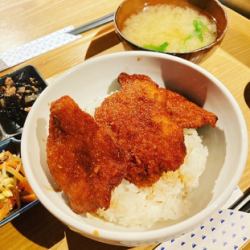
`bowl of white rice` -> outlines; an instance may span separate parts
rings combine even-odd
[[[247,130],[243,115],[235,99],[221,82],[208,72],[200,67],[188,61],[169,55],[150,52],[134,51],[132,52],[123,52],[97,57],[75,67],[58,79],[39,96],[27,118],[24,128],[22,138],[21,152],[26,175],[32,188],[43,205],[56,217],[75,231],[85,236],[98,241],[116,245],[131,246],[162,241],[176,237],[196,227],[217,209],[220,209],[227,200],[237,184],[245,166],[247,155]],[[81,109],[91,114],[107,96],[120,89],[116,79],[121,72],[125,72],[129,74],[146,74],[162,87],[166,87],[183,95],[197,104],[217,115],[218,120],[215,128],[207,126],[197,129],[184,129],[186,155],[183,163],[178,170],[164,172],[158,181],[151,186],[140,188],[124,179],[118,186],[113,189],[109,209],[98,209],[96,213],[78,214],[71,209],[63,193],[56,190],[54,181],[48,169],[46,153],[46,142],[48,135],[50,104],[61,96],[68,95],[74,99]]]

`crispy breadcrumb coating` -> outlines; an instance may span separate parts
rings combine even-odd
[[[126,172],[126,167],[121,153],[107,132],[105,128],[99,127],[92,117],[80,109],[76,103],[69,96],[65,96],[52,103],[50,116],[49,133],[47,144],[47,160],[50,172],[57,184],[67,197],[71,207],[74,211],[79,213],[96,211],[99,208],[108,208],[110,201],[112,189],[120,184]]]
[[[120,148],[124,150],[128,167],[126,178],[131,182],[139,186],[149,186],[158,180],[163,172],[178,169],[183,162],[186,152],[184,143],[183,128],[196,128],[208,124],[215,126],[217,118],[215,115],[205,110],[176,93],[160,87],[147,76],[143,75],[129,75],[125,73],[121,73],[118,78],[121,87],[120,91],[113,94],[105,99],[100,107],[96,109],[95,118],[98,124],[111,130],[114,138],[117,142]]]
[[[211,112],[207,111],[179,94],[170,90],[164,88],[160,88],[151,78],[145,75],[140,75],[136,74],[132,75],[129,75],[125,73],[121,73],[118,78],[118,80],[122,88],[133,88],[135,93],[136,90],[139,96],[142,94],[145,98],[149,100],[153,100],[159,104],[162,108],[171,118],[174,121],[182,128],[197,128],[201,127],[205,125],[210,125],[213,127],[215,127],[217,120],[216,115]]]
[[[47,146],[47,160],[50,171],[55,181],[66,195],[73,210],[79,213],[86,212],[94,212],[99,208],[105,209],[109,207],[112,190],[125,178],[139,187],[150,186],[160,178],[163,172],[173,171],[179,168],[184,161],[186,153],[183,128],[197,128],[207,125],[215,126],[217,118],[213,113],[207,111],[174,92],[160,87],[147,76],[143,75],[130,75],[122,73],[117,77],[122,89],[107,97],[95,111],[95,119],[80,109],[76,103],[69,97],[65,96],[52,103],[51,108],[49,131]]]

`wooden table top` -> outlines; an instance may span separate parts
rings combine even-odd
[[[24,0],[20,1],[16,0],[0,0],[0,14],[1,18],[0,29],[1,38],[0,49],[0,53],[11,48],[25,43],[39,37],[69,25],[73,25],[77,26],[97,18],[114,11],[122,0],[98,0],[94,1],[88,0],[59,0],[55,1],[43,0]],[[12,249],[110,249],[124,249],[126,248],[105,245],[85,238],[73,232],[56,219],[40,204],[39,204],[11,222],[0,228],[0,248],[5,250]],[[245,117],[250,132],[250,124],[249,109],[244,101],[243,94],[245,86],[250,80],[250,21],[227,8],[229,22],[228,31],[224,40],[219,49],[205,61],[200,65],[209,71],[222,81],[235,97],[239,104]],[[0,73],[0,76],[28,64],[34,65],[39,71],[45,79],[52,77],[82,62],[87,58],[100,54],[104,54],[124,50],[123,46],[118,41],[114,34],[112,25],[110,24],[86,33],[79,39],[69,44],[30,60],[22,64]],[[239,183],[240,188],[243,190],[250,186],[250,159],[248,158],[246,168],[242,177]],[[148,246],[137,249],[152,249],[152,246]]]

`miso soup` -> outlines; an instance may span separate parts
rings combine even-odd
[[[125,21],[125,25],[122,31],[123,35],[129,40],[135,44],[148,49],[163,52],[172,52],[181,53],[193,51],[200,48],[208,45],[215,41],[217,33],[215,21],[212,19],[191,8],[178,7],[164,4],[164,5],[147,6],[143,11],[131,16]]]

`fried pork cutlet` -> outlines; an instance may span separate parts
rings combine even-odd
[[[127,173],[126,178],[131,182],[139,186],[149,186],[158,180],[164,171],[174,170],[178,169],[183,162],[186,152],[184,141],[183,129],[176,124],[168,115],[166,115],[158,104],[153,98],[149,98],[145,95],[146,91],[141,88],[140,92],[136,93],[138,89],[134,89],[132,85],[126,85],[121,91],[117,92],[105,99],[100,107],[96,109],[95,116],[96,121],[101,127],[105,127],[111,130],[114,138],[120,148],[124,150],[127,167]]]
[[[160,87],[154,82],[148,76],[135,74],[133,75],[129,75],[125,73],[121,73],[118,78],[118,80],[123,89],[127,91],[133,92],[133,95],[136,95],[136,98],[144,98],[148,100],[153,100],[159,104],[162,108],[171,118],[174,121],[182,128],[198,128],[208,124],[215,128],[217,117],[212,113],[207,111],[195,104],[191,102],[182,96],[172,91]]]
[[[130,75],[123,73],[118,76],[118,80],[121,86],[121,90],[106,98],[100,107],[96,109],[95,116],[97,123],[110,129],[120,148],[124,150],[128,167],[126,178],[131,182],[139,186],[149,186],[156,182],[164,171],[175,170],[182,164],[186,153],[184,142],[183,128],[197,128],[207,124],[215,126],[217,118],[215,115],[197,106],[178,94],[164,88],[160,88],[148,77],[144,75]]]
[[[126,168],[121,153],[107,132],[105,128],[99,127],[92,117],[81,110],[75,102],[69,96],[65,96],[52,103],[51,110],[49,128],[49,134],[47,144],[47,160],[50,172],[59,187],[67,197],[71,207],[74,211],[79,213],[88,212],[93,212],[100,208],[108,208],[110,203],[111,193],[112,189],[120,183],[126,172]]]

